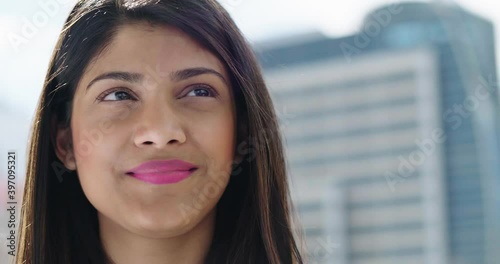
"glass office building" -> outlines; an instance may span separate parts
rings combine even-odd
[[[498,101],[493,27],[490,22],[455,5],[434,3],[404,3],[379,8],[368,14],[358,34],[341,38],[329,38],[316,34],[255,45],[285,134],[293,192],[306,233],[310,261],[316,263],[493,263],[500,258],[496,249],[499,244],[500,172]]]

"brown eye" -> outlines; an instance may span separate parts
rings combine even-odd
[[[129,100],[133,100],[134,98],[129,92],[123,89],[113,89],[109,91],[108,91],[99,97],[99,101],[116,101]]]
[[[211,88],[207,86],[203,85],[198,85],[187,94],[186,95],[186,96],[205,97],[216,97],[217,95],[217,93]]]

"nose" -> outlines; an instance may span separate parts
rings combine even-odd
[[[178,144],[183,144],[186,140],[186,135],[181,123],[179,122],[179,118],[172,109],[168,106],[166,102],[162,101],[163,102],[148,102],[148,105],[143,105],[137,120],[138,123],[134,132],[133,140],[135,145],[140,148],[147,147],[163,148],[167,145]]]

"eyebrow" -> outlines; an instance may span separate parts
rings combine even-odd
[[[172,72],[169,76],[172,81],[177,82],[191,78],[197,76],[205,74],[210,74],[214,75],[218,77],[226,84],[228,84],[227,81],[222,74],[217,71],[213,69],[202,67],[196,67],[194,68],[189,68]],[[88,90],[92,85],[98,81],[106,79],[110,79],[119,80],[132,83],[141,83],[145,79],[144,75],[140,73],[136,73],[121,71],[114,71],[112,72],[107,72],[100,75],[93,79],[88,85],[86,89]],[[158,76],[153,76],[156,78]]]

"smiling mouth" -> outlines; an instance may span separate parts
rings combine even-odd
[[[176,172],[181,172],[185,171],[192,172],[198,169],[199,168],[193,167],[195,168],[192,168],[188,170],[184,170],[180,171],[182,170],[174,171],[159,171],[161,172],[147,173],[150,174],[162,174]],[[125,174],[132,176],[136,174],[137,173],[131,172],[126,172]]]
[[[199,168],[193,168],[188,170],[166,171],[158,171],[145,173],[141,173],[127,172],[126,174],[141,181],[151,184],[159,185],[162,184],[173,184],[181,181],[189,177],[192,173]]]

